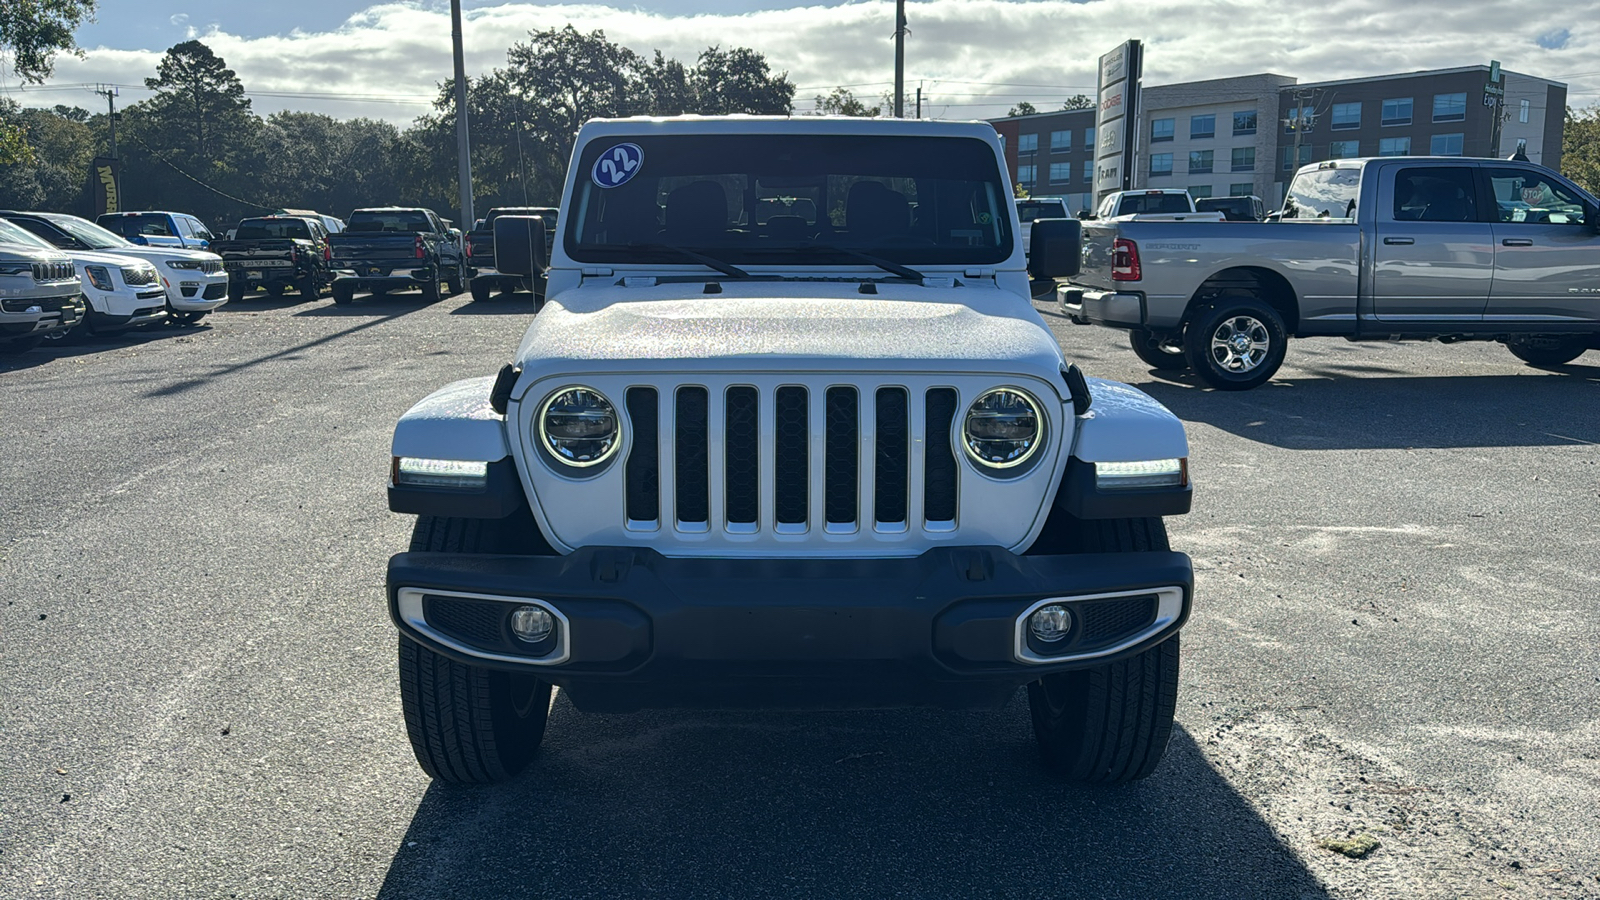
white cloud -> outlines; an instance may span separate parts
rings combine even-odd
[[[171,15],[169,22],[174,26],[185,25],[188,23],[190,18],[188,14],[182,13]]]
[[[1389,0],[1338,0],[1293,6],[1272,0],[1146,0],[1137,4],[1119,0],[935,0],[908,3],[907,87],[925,86],[925,111],[944,119],[996,116],[1023,99],[1047,110],[1072,93],[1093,93],[1096,57],[1129,37],[1146,41],[1146,85],[1270,71],[1310,81],[1487,63],[1495,55],[1508,69],[1558,80],[1571,73],[1600,73],[1600,42],[1570,2],[1517,0],[1515,16],[1507,16],[1503,0],[1395,4]],[[652,49],[689,62],[708,45],[752,47],[799,86],[798,109],[835,85],[853,85],[858,96],[873,100],[891,87],[893,76],[893,2],[870,2],[723,15],[674,16],[594,5],[502,5],[470,9],[464,26],[469,73],[504,65],[505,49],[534,30],[571,24],[584,31],[602,28],[610,39],[647,55]],[[198,35],[238,71],[259,110],[313,109],[344,117],[365,115],[405,122],[421,112],[451,70],[449,13],[446,4],[394,3],[373,4],[332,31],[246,38],[216,28]],[[153,71],[162,51],[90,49],[87,60],[61,59],[55,81],[138,84]],[[405,102],[351,102],[266,96],[273,92],[324,92],[361,96],[399,96]],[[1600,99],[1600,77],[1573,78],[1571,103],[1583,106]],[[1567,28],[1571,34],[1558,52],[1539,46],[1539,38]],[[125,103],[143,95],[129,91]]]

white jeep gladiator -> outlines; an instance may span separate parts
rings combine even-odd
[[[1147,776],[1162,758],[1172,726],[1178,679],[1178,635],[1193,602],[1190,559],[1169,549],[1162,517],[1189,511],[1188,445],[1180,422],[1145,394],[1073,367],[1030,302],[1017,216],[995,131],[982,123],[746,117],[592,120],[578,133],[548,269],[547,301],[500,375],[454,382],[406,412],[393,435],[389,508],[418,517],[409,551],[392,557],[386,574],[389,611],[399,630],[399,691],[416,759],[435,780],[471,783],[507,779],[527,766],[544,732],[553,685],[581,711],[624,711],[650,707],[999,707],[1025,685],[1044,761],[1073,780],[1117,783]],[[546,266],[542,220],[512,215],[496,220],[496,270],[526,277]],[[1078,222],[1048,219],[1033,226],[1032,259],[1057,272],[1078,255]]]

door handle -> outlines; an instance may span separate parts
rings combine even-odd
[[[1518,247],[1533,246],[1535,242],[1531,239],[1518,239],[1508,238],[1502,240],[1502,245],[1509,247]]]
[[[1387,245],[1410,245],[1414,244],[1414,239],[1407,237],[1387,237],[1383,239],[1383,243]]]

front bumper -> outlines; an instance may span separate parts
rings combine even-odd
[[[580,709],[610,710],[682,706],[797,706],[819,708],[907,706],[998,707],[1020,686],[1050,673],[1096,665],[1141,652],[1175,634],[1187,619],[1192,601],[1192,567],[1184,553],[1156,552],[1028,557],[993,547],[935,548],[917,557],[886,559],[676,559],[633,548],[588,548],[563,557],[403,553],[390,559],[387,581],[390,616],[409,638],[439,653],[474,665],[530,671],[559,686]],[[1074,611],[1074,633],[1058,645],[1042,648],[1026,636],[1026,615],[1043,601],[1058,599]],[[555,616],[557,640],[532,647],[518,643],[506,625],[512,609],[529,604],[543,607]]]
[[[89,316],[96,331],[120,330],[164,320],[167,316],[167,291],[162,285],[156,284],[110,292],[99,291],[91,287],[84,291],[89,304]]]
[[[186,313],[205,313],[215,310],[226,303],[229,277],[226,271],[207,273],[196,270],[168,270],[161,275],[167,291],[168,308],[173,312]]]
[[[0,341],[48,334],[75,326],[84,316],[86,307],[80,296],[56,297],[33,300],[6,300],[0,303]]]

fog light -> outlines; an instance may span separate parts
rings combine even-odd
[[[554,617],[546,610],[538,606],[527,605],[516,608],[511,615],[511,628],[514,635],[520,640],[530,643],[537,643],[549,637],[554,627]]]
[[[1034,638],[1042,642],[1053,643],[1063,640],[1071,629],[1072,621],[1071,613],[1066,607],[1052,604],[1040,608],[1031,615],[1028,622],[1030,631]]]

